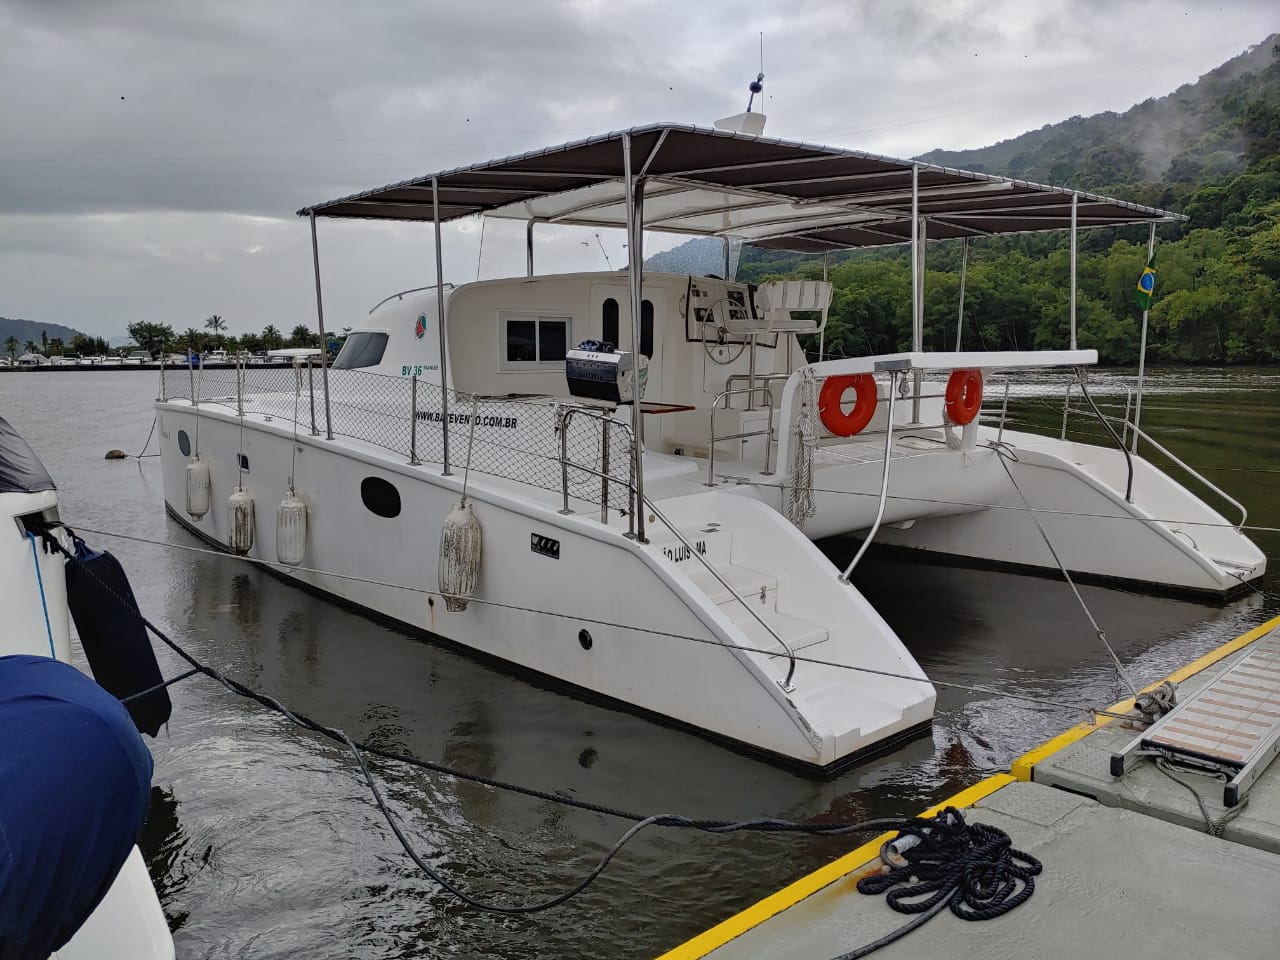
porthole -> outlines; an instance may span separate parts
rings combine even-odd
[[[389,482],[379,477],[365,477],[361,483],[361,497],[365,506],[370,512],[385,518],[393,518],[399,515],[401,511],[401,500],[397,488]]]
[[[179,429],[177,438],[180,451],[183,456],[190,456],[191,452],[191,446],[190,439],[186,431]]]
[[[581,646],[584,650],[590,650],[593,645],[593,639],[591,635],[586,629],[581,629],[578,635],[578,639]]]

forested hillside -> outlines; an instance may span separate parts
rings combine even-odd
[[[1250,363],[1280,361],[1280,35],[1274,37],[1167,97],[1143,103],[1124,113],[1072,119],[981,150],[927,154],[922,160],[1075,187],[1186,213],[1190,223],[1161,227],[1157,248],[1158,277],[1149,338],[1149,357],[1170,362]],[[1068,254],[1065,234],[1037,234],[972,241],[966,288],[964,347],[991,349],[1064,347],[1068,337]],[[900,247],[859,252],[829,261],[830,276],[836,288],[826,341],[829,355],[890,352],[910,345],[910,280],[906,250]],[[1080,345],[1099,349],[1105,363],[1131,363],[1137,357],[1140,313],[1131,296],[1145,261],[1146,229],[1082,231],[1080,238],[1078,317]],[[929,244],[926,283],[926,348],[955,349],[961,244],[952,241]],[[821,261],[745,247],[737,276],[752,281],[779,275],[821,276]]]

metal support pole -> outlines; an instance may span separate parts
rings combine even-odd
[[[912,219],[911,242],[912,298],[912,352],[923,352],[923,298],[925,226],[923,220],[919,215],[919,164],[913,164],[911,182],[911,213]],[[923,371],[916,369],[913,373],[912,423],[920,424],[921,398],[923,383]]]
[[[572,410],[564,410],[557,407],[558,426],[560,435],[560,456],[563,502],[563,507],[559,512],[565,516],[573,512],[569,506],[568,444],[567,433],[572,414]]]
[[[527,222],[526,233],[526,242],[527,276],[532,277],[534,270],[534,249],[533,244],[534,226],[537,220],[531,219]]]
[[[962,350],[962,335],[965,299],[965,289],[968,253],[968,238],[962,238],[962,259],[960,279],[958,316],[957,325],[956,353]]]
[[[609,487],[610,453],[610,421],[602,418],[601,423],[602,446],[601,453],[601,523],[608,524]]]
[[[1071,205],[1070,248],[1070,284],[1069,307],[1070,333],[1070,350],[1077,350],[1077,245],[1078,200],[1079,196],[1078,191],[1073,191]]]
[[[327,357],[327,340],[324,327],[320,269],[318,255],[318,246],[315,215],[313,211],[309,211],[315,280],[318,327],[321,350],[322,380],[324,395],[324,404],[327,440],[333,440]]]
[[[451,475],[449,452],[449,396],[447,366],[446,323],[442,255],[441,227],[439,213],[439,198],[438,177],[432,177],[433,218],[434,222],[436,273],[437,307],[437,319],[439,347],[440,395],[441,400],[443,463],[442,474],[446,476]]]
[[[728,235],[722,237],[722,241],[724,261],[724,271],[723,276],[726,281],[730,280],[730,241]]]
[[[643,474],[643,417],[639,392],[640,320],[642,301],[642,282],[643,260],[642,242],[643,226],[643,181],[638,182],[632,175],[632,147],[630,134],[624,132],[622,142],[626,201],[631,319],[631,342],[633,362],[637,364],[632,409],[632,458],[634,466],[634,487],[636,495],[636,539],[646,543]]]
[[[418,379],[416,374],[411,376],[411,405],[410,454],[409,465],[419,465],[421,461],[417,458],[417,407]]]
[[[911,230],[910,239],[911,243],[912,311],[912,350],[916,352],[922,351],[923,330],[919,320],[922,316],[919,266],[920,262],[920,247],[918,207],[919,207],[918,164],[913,164],[911,172]]]
[[[165,371],[164,366],[165,356],[162,352],[160,356],[158,401],[162,402],[166,401]]]
[[[1131,449],[1132,454],[1136,454],[1138,450],[1139,433],[1145,372],[1145,358],[1147,339],[1149,310],[1144,309],[1142,319],[1139,362],[1137,391],[1135,401],[1133,422],[1134,432]],[[1153,258],[1156,230],[1156,223],[1152,222],[1149,229],[1148,252],[1147,263]]]
[[[314,363],[312,358],[308,358],[307,362],[308,372],[308,383],[310,402],[311,435],[316,437],[319,433],[317,428],[315,406],[314,383]]]
[[[818,361],[822,362],[824,358],[825,348],[825,323],[819,335],[819,354]],[[828,254],[824,253],[823,258],[823,281],[828,283]]]

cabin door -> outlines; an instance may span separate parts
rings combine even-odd
[[[591,287],[591,320],[586,326],[591,338],[612,342],[616,349],[626,351],[631,349],[632,326],[630,320],[630,289],[625,283],[597,284]],[[666,291],[656,286],[643,291],[641,319],[639,327],[639,352],[648,356],[649,360],[645,400],[662,399],[661,353],[661,335],[666,306]]]

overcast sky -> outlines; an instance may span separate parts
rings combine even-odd
[[[766,133],[895,155],[982,146],[1078,114],[1116,110],[1171,91],[1280,29],[1275,0],[863,0],[751,2],[584,0],[510,2],[395,0],[0,0],[0,313],[115,336],[132,320],[166,322],[181,330],[221,313],[233,333],[316,322],[308,229],[294,210],[364,188],[632,125],[668,120],[704,124],[744,109],[764,33]],[[431,227],[330,221],[319,226],[328,326],[352,323],[389,292],[434,282]],[[537,251],[540,268],[603,268],[603,255],[589,233],[545,230]],[[523,273],[523,224],[493,222],[485,226],[482,277]],[[481,227],[470,221],[445,230],[446,279],[475,279]],[[620,236],[602,238],[615,267],[624,262]],[[652,236],[647,253],[679,242]]]

